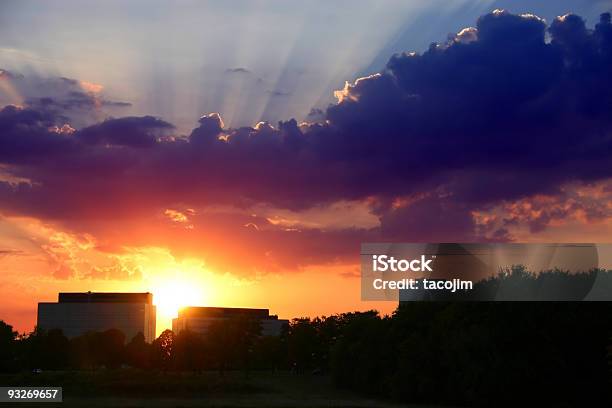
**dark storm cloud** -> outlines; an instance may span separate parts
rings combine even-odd
[[[496,11],[479,19],[476,29],[478,39],[469,42],[453,41],[444,45],[434,45],[422,55],[406,54],[394,56],[381,75],[359,81],[345,91],[344,102],[330,108],[327,115],[338,135],[337,150],[353,157],[361,155],[396,165],[404,161],[395,171],[409,180],[439,177],[457,200],[484,203],[554,190],[559,184],[570,179],[588,181],[611,176],[612,169],[608,164],[612,154],[611,130],[612,82],[608,73],[612,68],[612,50],[609,17],[604,15],[594,31],[588,31],[579,17],[571,15],[555,20],[550,30],[551,43],[545,41],[546,28],[543,21],[533,16],[518,16]],[[439,181],[432,180],[435,186],[441,185]]]
[[[140,117],[125,117],[117,119],[109,119],[99,124],[76,131],[68,127],[60,128],[56,125],[61,125],[54,116],[47,111],[35,110],[31,108],[21,108],[10,105],[0,110],[0,159],[2,163],[21,165],[21,170],[30,175],[35,182],[49,170],[48,177],[53,178],[53,169],[45,167],[51,165],[56,170],[61,167],[52,163],[56,160],[78,163],[79,158],[92,154],[98,157],[112,157],[113,147],[120,146],[136,148],[154,145],[163,131],[174,128],[171,124],[150,116]],[[99,166],[111,168],[118,163],[110,159],[108,163],[100,162]],[[92,149],[90,145],[104,145],[102,149]],[[19,166],[12,169],[19,172]],[[87,179],[81,181],[87,184]]]
[[[77,109],[83,110],[90,109],[94,109],[98,107],[130,107],[132,103],[106,100],[98,98],[93,95],[84,92],[72,91],[60,98],[46,97],[32,98],[27,100],[26,104],[31,107],[37,109],[54,109],[58,111],[67,111]]]
[[[25,75],[0,69],[0,90],[9,92],[0,92],[0,105],[13,104],[20,104],[35,110],[55,116],[57,121],[69,122],[74,126],[83,126],[94,123],[100,120],[99,112],[106,111],[123,110],[132,106],[130,102],[117,101],[109,99],[102,92],[102,86],[65,77],[41,77],[34,74]]]
[[[381,73],[360,79],[337,94],[341,102],[328,108],[323,122],[298,126],[295,120],[280,122],[276,128],[262,122],[253,128],[225,129],[218,114],[206,115],[188,137],[160,137],[171,125],[151,117],[114,119],[68,134],[48,130],[54,119],[35,107],[20,109],[6,107],[0,113],[0,156],[14,176],[33,180],[28,186],[0,185],[1,210],[66,220],[153,214],[178,202],[199,207],[222,202],[245,207],[254,203],[267,203],[271,206],[298,209],[340,200],[374,199],[372,210],[382,219],[378,237],[417,240],[480,240],[471,212],[535,194],[555,194],[566,182],[591,182],[612,177],[612,32],[609,14],[604,14],[594,29],[588,29],[580,17],[571,15],[555,20],[550,27],[537,17],[497,11],[479,18],[475,28],[465,30],[444,44],[434,44],[424,53],[394,55]],[[491,231],[492,236],[505,240],[505,230]],[[393,204],[397,197],[411,197],[404,205]],[[287,231],[273,235],[282,242]]]
[[[69,139],[48,130],[55,122],[54,116],[48,113],[30,109],[23,109],[13,106],[6,106],[0,112],[0,162],[7,164],[17,164],[36,163],[40,157],[51,157],[61,154],[72,147],[72,143]]]
[[[159,119],[149,116],[143,117],[126,117],[106,120],[100,124],[86,128],[76,134],[76,137],[88,144],[104,144],[118,146],[141,147],[148,147],[152,146],[157,142],[156,131],[160,131],[174,129],[172,125]]]
[[[417,241],[430,242],[439,241],[442,237],[448,242],[457,242],[472,241],[478,238],[474,229],[474,223],[468,206],[449,200],[441,200],[437,197],[429,197],[417,201],[412,205],[390,211],[385,211],[381,218],[381,233],[385,238],[401,240],[408,236]]]

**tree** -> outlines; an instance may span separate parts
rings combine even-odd
[[[29,368],[58,369],[62,369],[70,366],[70,344],[67,338],[65,337],[60,329],[53,329],[46,332],[35,327],[35,330],[20,340],[20,353],[23,357],[22,361],[22,365]]]
[[[387,355],[391,345],[388,341],[388,320],[382,318],[375,312],[355,313],[342,315],[342,325],[338,340],[332,347],[331,369],[333,378],[337,385],[354,387],[365,393],[377,394],[383,392],[383,387],[385,376],[390,367]]]
[[[288,355],[291,366],[298,372],[302,372],[313,368],[315,359],[319,350],[318,341],[317,328],[309,318],[298,318],[291,321],[288,340]]]
[[[206,356],[205,343],[201,335],[187,330],[183,330],[177,335],[175,335],[173,351],[175,368],[179,370],[183,370],[200,371],[204,369],[206,360],[205,361]]]
[[[151,346],[151,362],[154,367],[166,371],[172,368],[173,362],[174,343],[175,337],[174,333],[168,329],[162,332],[158,338],[154,340]]]
[[[44,368],[51,369],[63,369],[69,366],[70,360],[70,352],[69,341],[60,329],[52,329],[47,332],[45,336],[43,336],[42,349],[42,360],[44,362],[40,365]]]
[[[136,336],[134,336],[126,346],[124,352],[124,359],[125,363],[133,367],[144,369],[150,367],[150,363],[149,359],[151,351],[151,346],[146,343],[143,333],[139,332]]]
[[[94,338],[96,334],[91,332],[70,339],[70,349],[71,367],[78,369],[93,369],[97,367],[98,358],[96,354],[95,347],[96,347]]]
[[[123,360],[124,352],[125,336],[123,332],[117,329],[110,329],[101,333],[97,333],[96,340],[96,346],[99,353],[99,362],[108,368],[119,368]]]
[[[4,372],[13,371],[17,367],[16,354],[16,344],[17,332],[13,331],[13,327],[0,320],[0,372]]]
[[[261,333],[261,323],[257,320],[242,316],[234,318],[221,320],[217,321],[210,325],[206,337],[207,348],[210,350],[211,358],[221,374],[228,368],[234,367],[239,368],[243,368],[247,373],[250,368],[251,358],[255,344]]]
[[[254,357],[253,365],[259,369],[268,369],[277,370],[287,368],[287,338],[285,334],[280,336],[265,336],[258,338],[254,346],[253,359]]]

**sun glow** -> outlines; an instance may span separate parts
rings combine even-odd
[[[156,306],[157,310],[158,319],[167,320],[177,317],[179,309],[186,306],[195,306],[203,304],[204,296],[204,291],[194,282],[189,282],[177,280],[175,281],[169,281],[161,282],[153,291],[153,302]]]

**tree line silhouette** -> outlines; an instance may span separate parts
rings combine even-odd
[[[40,331],[19,335],[6,323],[0,321],[0,371],[11,372],[36,369],[51,370],[75,370],[118,369],[127,366],[170,373],[180,371],[200,372],[214,370],[222,375],[229,370],[243,370],[246,374],[256,370],[285,370],[300,375],[328,375],[338,387],[362,393],[411,403],[448,404],[475,406],[513,406],[517,404],[544,404],[548,406],[593,406],[609,404],[611,387],[610,352],[612,333],[612,302],[452,302],[402,302],[391,316],[381,316],[375,311],[346,313],[325,317],[293,319],[280,336],[271,337],[261,336],[261,329],[257,321],[241,318],[215,322],[204,337],[188,331],[177,333],[167,330],[149,345],[141,334],[127,340],[124,334],[114,329],[68,339],[58,330]],[[553,270],[550,276],[540,279],[573,279]],[[533,277],[516,275],[512,279],[533,279]]]

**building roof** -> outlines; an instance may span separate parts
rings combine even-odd
[[[249,317],[263,319],[269,319],[277,316],[269,316],[269,309],[234,308],[220,307],[186,307],[179,310],[179,318],[190,317],[215,317],[220,318],[243,317]]]
[[[58,298],[58,303],[141,303],[152,304],[152,294],[148,292],[144,293],[132,293],[110,292],[74,292],[72,293],[59,293]]]

